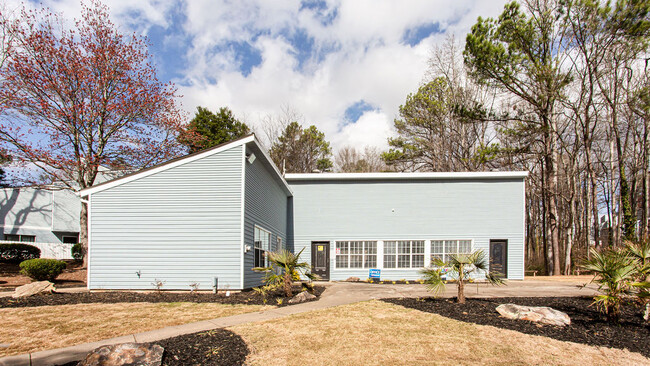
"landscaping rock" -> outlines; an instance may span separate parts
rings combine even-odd
[[[312,300],[316,298],[316,296],[306,291],[302,291],[302,292],[295,296],[287,302],[290,304],[294,304],[301,303],[307,301]]]
[[[33,282],[29,284],[23,285],[16,288],[11,298],[19,298],[32,296],[38,294],[47,293],[51,293],[55,291],[54,283],[47,281],[40,281],[36,282]]]
[[[500,315],[506,318],[511,319],[527,320],[544,324],[560,326],[570,325],[571,321],[569,317],[566,313],[547,307],[540,307],[524,306],[513,304],[501,304],[496,309]]]
[[[79,364],[81,366],[118,366],[127,365],[150,366],[161,366],[164,348],[155,344],[133,343],[119,344],[104,346],[98,348],[90,352]]]
[[[350,277],[346,279],[346,282],[360,282],[360,278],[356,277]]]

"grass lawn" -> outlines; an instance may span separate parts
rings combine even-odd
[[[426,313],[379,301],[370,301],[300,314],[265,322],[239,325],[229,329],[242,336],[248,344],[251,351],[246,363],[253,365],[285,365],[298,364],[321,365],[374,365],[379,364],[394,365],[405,364],[414,365],[447,364],[480,365],[609,365],[650,364],[650,360],[639,354],[623,350],[596,347],[525,334],[510,330],[461,322],[430,313]]]
[[[257,311],[270,307],[258,305],[236,305],[209,303],[133,303],[97,304],[84,304],[0,309],[0,318],[2,322],[0,329],[0,344],[10,344],[9,348],[0,348],[0,357],[68,346],[151,330],[163,327]]]

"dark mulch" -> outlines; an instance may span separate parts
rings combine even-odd
[[[162,364],[163,366],[215,365],[243,365],[249,352],[247,345],[240,336],[230,331],[223,329],[216,329],[211,331],[189,334],[154,342],[164,348]],[[75,366],[79,362],[71,362],[61,366]]]
[[[595,307],[589,307],[593,299],[582,297],[531,297],[529,298],[494,298],[484,299],[468,298],[466,304],[457,304],[454,299],[412,298],[386,299],[384,301],[410,308],[437,314],[460,321],[509,329],[528,334],[544,336],[564,341],[631,350],[650,358],[650,326],[643,323],[639,309],[629,308],[624,310],[619,323],[610,322],[601,315]],[[498,305],[507,303],[530,306],[547,306],[567,313],[571,319],[571,325],[563,327],[546,325],[542,326],[529,321],[505,319],[498,314],[495,309]]]
[[[181,302],[204,303],[238,304],[263,305],[265,300],[254,291],[231,292],[229,296],[225,296],[225,292],[220,290],[218,294],[201,292],[192,293],[188,292],[139,292],[119,291],[45,294],[16,299],[9,297],[0,298],[0,308],[17,307],[27,307],[92,303],[126,303],[141,302],[158,303]],[[284,306],[288,305],[287,300],[279,290],[268,295],[266,304]],[[313,294],[319,297],[326,287],[314,285]],[[301,285],[296,285],[293,290],[295,295],[301,291]],[[277,299],[283,299],[282,304],[278,304]]]

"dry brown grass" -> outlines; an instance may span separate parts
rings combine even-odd
[[[0,348],[0,357],[68,346],[151,330],[163,327],[257,311],[267,307],[256,305],[234,305],[203,303],[119,303],[117,304],[88,304],[0,309],[0,317],[2,324],[0,328],[0,344],[10,344],[9,348]]]
[[[570,275],[548,276],[534,276],[525,276],[525,281],[539,281],[562,282],[573,282],[581,284],[588,283],[593,279],[593,275]]]
[[[244,337],[252,351],[247,361],[254,365],[407,365],[455,364],[466,365],[632,365],[650,364],[650,360],[639,354],[626,351],[564,342],[538,336],[532,336],[509,330],[460,322],[434,314],[425,313],[378,301],[371,301],[301,314],[265,322],[240,325],[231,329]]]

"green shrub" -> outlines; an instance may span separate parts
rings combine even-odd
[[[61,274],[66,267],[66,263],[55,259],[44,259],[40,258],[38,259],[32,259],[24,261],[20,263],[21,273],[28,276],[33,279],[39,281],[43,281],[45,280],[53,282],[58,275]]]
[[[83,250],[82,245],[81,243],[77,243],[73,245],[71,249],[71,254],[74,260],[79,261],[83,259],[83,255],[82,250]]]
[[[32,245],[24,244],[0,244],[0,262],[19,263],[26,260],[31,259],[39,258],[41,254],[40,249]]]

